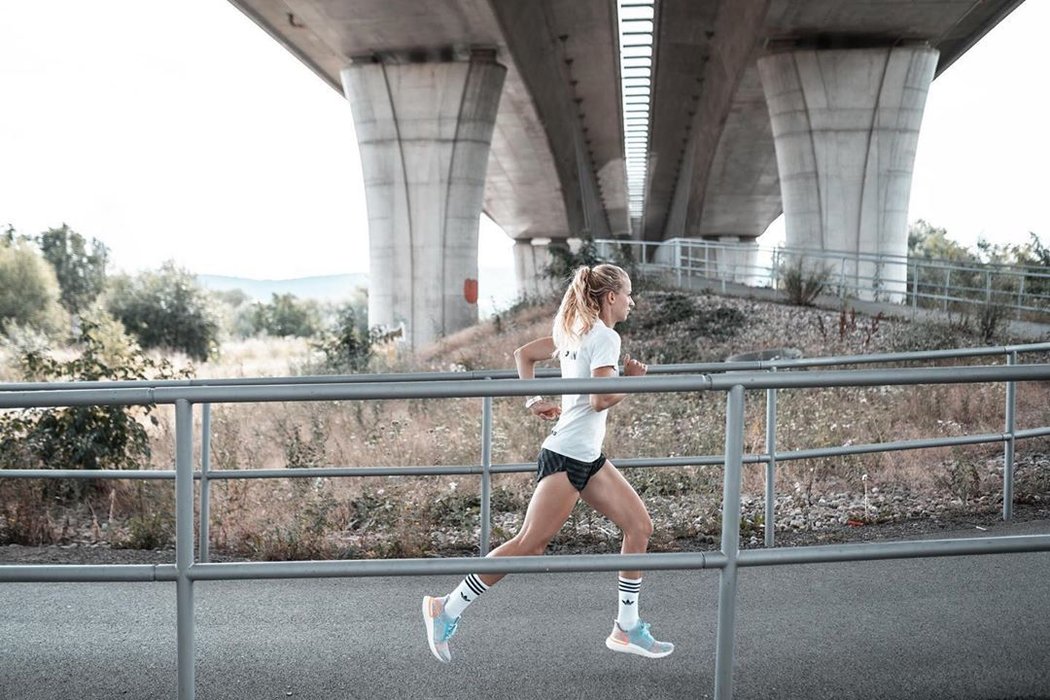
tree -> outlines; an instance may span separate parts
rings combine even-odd
[[[132,278],[124,276],[115,278],[110,285],[107,308],[145,348],[157,348],[179,350],[200,361],[206,360],[217,347],[219,328],[217,315],[211,304],[211,297],[197,282],[194,275],[169,261],[157,271],[146,272]]]
[[[9,229],[0,245],[0,327],[12,323],[50,332],[61,326],[62,309],[58,306],[59,286],[54,272],[37,251],[27,241],[13,237],[13,229]]]
[[[933,226],[924,220],[920,219],[909,227],[908,244],[908,254],[910,258],[918,258],[930,260],[945,260],[955,262],[978,262],[977,256],[965,247],[947,237],[946,229]]]
[[[60,303],[71,314],[78,315],[97,299],[104,288],[106,279],[105,270],[109,252],[106,246],[93,238],[89,246],[84,237],[63,224],[58,228],[50,229],[39,236],[37,242],[44,257],[53,267],[61,290]]]
[[[321,326],[320,313],[316,302],[309,300],[301,301],[291,293],[282,294],[273,293],[270,304],[255,304],[254,324],[257,331],[263,331],[272,336],[279,337],[293,336],[298,337],[311,337],[317,334]]]

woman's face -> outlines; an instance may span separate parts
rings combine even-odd
[[[632,298],[632,285],[630,279],[626,278],[624,283],[619,291],[610,293],[607,298],[608,304],[612,319],[614,323],[625,321],[635,304]]]

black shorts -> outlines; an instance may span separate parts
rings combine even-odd
[[[583,462],[546,449],[541,449],[538,459],[537,474],[537,482],[552,474],[564,471],[573,487],[582,492],[593,475],[599,471],[606,461],[606,457],[603,452],[594,462]]]

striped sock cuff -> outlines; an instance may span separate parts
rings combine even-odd
[[[487,590],[488,590],[488,586],[483,583],[475,574],[469,574],[465,577],[464,582],[468,586],[475,597],[479,596]]]
[[[619,579],[619,591],[626,593],[632,593],[637,594],[640,590],[642,579],[628,579],[621,577]]]

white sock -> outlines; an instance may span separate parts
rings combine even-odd
[[[634,628],[639,621],[638,608],[638,601],[641,583],[641,579],[629,579],[621,576],[618,580],[618,616],[616,622],[625,632]]]
[[[469,574],[463,580],[448,596],[445,605],[445,613],[453,618],[458,618],[469,604],[489,588],[474,574]]]

